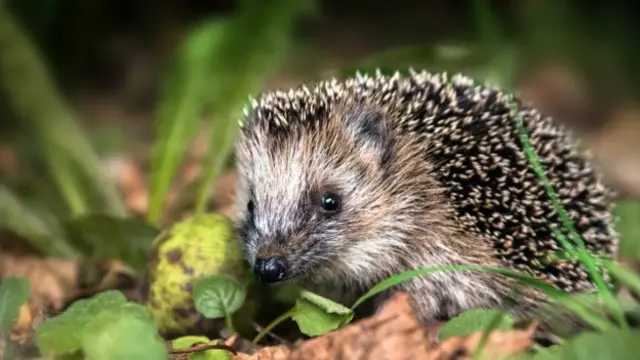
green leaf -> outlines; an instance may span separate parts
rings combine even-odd
[[[616,225],[616,230],[619,232],[621,240],[620,249],[621,254],[636,259],[640,259],[640,202],[632,201],[626,201],[617,204],[614,210],[615,215],[618,216],[618,221]]]
[[[65,257],[72,257],[76,254],[76,250],[69,245],[64,237],[64,232],[59,225],[58,220],[50,216],[51,214],[45,211],[38,211],[39,209],[27,203],[20,197],[5,186],[0,185],[0,227],[8,229],[12,231],[16,234],[29,240],[32,246],[45,255]]]
[[[36,344],[42,353],[48,355],[58,355],[71,354],[79,350],[86,327],[91,326],[94,321],[99,321],[101,313],[109,313],[115,316],[124,316],[152,324],[156,324],[153,316],[147,308],[137,303],[127,302],[123,294],[118,291],[113,290],[103,292],[88,299],[83,299],[75,302],[63,313],[50,319],[41,325],[36,332]]]
[[[338,328],[343,324],[349,321],[353,315],[352,310],[328,299],[308,291],[302,291],[295,305],[292,318],[296,322],[303,333],[309,336],[317,336]]]
[[[464,336],[476,332],[484,331],[498,315],[503,317],[494,329],[509,329],[514,325],[515,321],[510,315],[506,314],[502,311],[493,309],[471,309],[460,314],[452,319],[440,330],[439,335],[441,341],[453,336]]]
[[[180,349],[189,348],[197,343],[218,344],[225,343],[220,340],[211,340],[204,336],[184,336],[172,341],[172,347],[175,349]],[[218,349],[213,349],[199,352],[189,355],[188,360],[228,360],[232,359],[231,353],[229,351]]]
[[[316,294],[312,292],[306,290],[302,290],[299,295],[299,299],[302,299],[310,303],[324,311],[330,313],[346,316],[352,313],[352,310],[339,303],[333,301],[329,299]]]
[[[637,359],[640,352],[640,331],[636,330],[624,330],[612,328],[602,333],[584,333],[569,341],[560,348],[560,355],[558,358],[565,360],[580,360],[603,359],[627,360]]]
[[[138,272],[143,270],[147,265],[153,241],[160,232],[150,224],[141,220],[130,218],[121,218],[97,214],[75,218],[67,224],[66,228],[75,246],[83,251],[88,257],[113,258],[121,259]]]
[[[0,331],[7,332],[12,329],[19,316],[21,307],[28,299],[30,291],[30,284],[26,279],[14,277],[10,277],[5,279],[4,279],[0,285]]]
[[[97,315],[95,319],[85,327],[81,337],[81,348],[87,360],[167,360],[167,348],[165,342],[160,338],[157,328],[154,324],[121,312],[112,313],[103,311]]]
[[[202,277],[195,281],[193,291],[194,304],[197,311],[207,318],[212,319],[225,317],[231,315],[241,307],[245,300],[246,294],[244,287],[239,281],[232,277],[227,275],[214,275],[212,276]]]
[[[562,346],[558,345],[556,345],[546,348],[540,348],[535,351],[535,353],[523,353],[512,356],[507,359],[512,360],[558,360],[562,359],[561,354]]]
[[[189,143],[197,132],[202,121],[202,113],[211,102],[212,86],[218,86],[212,75],[213,65],[211,59],[215,56],[218,43],[222,40],[223,32],[227,25],[227,20],[217,20],[200,23],[192,29],[188,35],[184,44],[175,55],[175,69],[170,73],[165,85],[162,102],[158,108],[155,121],[156,131],[151,157],[151,165],[152,169],[149,190],[149,210],[146,218],[153,224],[158,224],[166,197],[176,172]]]

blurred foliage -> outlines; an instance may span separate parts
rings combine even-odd
[[[169,189],[171,181],[189,141],[201,127],[201,117],[206,109],[211,109],[213,135],[209,142],[211,147],[206,161],[208,165],[201,183],[196,205],[197,211],[203,211],[208,200],[212,183],[225,165],[230,152],[240,111],[248,96],[259,91],[265,79],[281,61],[292,33],[294,22],[301,14],[310,9],[311,0],[278,0],[269,2],[255,1],[243,1],[238,14],[230,19],[226,18],[200,24],[189,36],[184,48],[179,54],[177,74],[169,83],[169,94],[166,101],[160,109],[152,158],[152,179],[150,187],[150,204],[148,219],[155,224],[159,221],[164,197]]]
[[[34,248],[44,255],[63,256],[83,256],[96,261],[110,256],[120,258],[139,271],[150,251],[150,240],[156,230],[141,221],[129,219],[121,196],[113,183],[107,180],[98,156],[89,138],[81,128],[79,121],[49,72],[61,74],[50,48],[43,46],[47,37],[47,21],[35,21],[32,13],[24,13],[25,8],[20,5],[12,11],[23,15],[22,22],[31,26],[26,32],[6,9],[0,10],[0,76],[4,86],[3,99],[7,106],[7,117],[20,119],[29,146],[20,155],[34,181],[30,184],[9,178],[5,179],[1,194],[2,226],[29,240]],[[237,10],[225,17],[212,16],[198,21],[186,35],[183,45],[177,48],[167,69],[162,95],[157,108],[156,132],[151,157],[151,172],[149,219],[155,226],[159,225],[164,200],[186,147],[198,130],[202,130],[207,110],[213,130],[208,158],[211,165],[199,181],[198,211],[205,210],[212,183],[228,161],[239,114],[247,96],[260,90],[267,76],[277,70],[288,49],[296,20],[313,9],[313,1],[279,0],[267,3],[259,1],[241,1]],[[49,173],[43,177],[41,167],[49,168]],[[101,7],[87,6],[94,12]],[[50,21],[58,21],[52,12]],[[37,151],[31,151],[35,143]]]

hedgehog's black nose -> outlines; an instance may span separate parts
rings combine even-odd
[[[273,257],[264,259],[257,258],[254,267],[254,271],[258,278],[263,282],[268,283],[272,283],[280,281],[284,279],[288,270],[288,266],[286,262],[283,258],[277,257]]]

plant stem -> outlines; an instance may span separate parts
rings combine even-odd
[[[231,334],[235,333],[235,332],[231,316],[231,313],[230,315],[228,311],[225,316],[225,321],[227,329],[227,331]]]
[[[261,331],[256,336],[252,341],[252,344],[257,345],[258,342],[267,334],[274,328],[288,318],[292,317],[296,312],[295,308],[293,308],[278,317],[274,320],[267,326]]]
[[[14,360],[15,358],[15,344],[10,340],[8,335],[3,333],[2,336],[3,341],[5,345],[4,351],[3,360]]]
[[[70,168],[70,164],[61,152],[53,148],[44,151],[49,153],[50,168],[54,178],[73,216],[76,217],[85,214],[90,210],[88,205],[85,200],[87,199],[82,193],[82,189]]]

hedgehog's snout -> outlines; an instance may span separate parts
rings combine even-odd
[[[257,258],[254,265],[254,272],[260,281],[267,283],[273,283],[281,281],[285,279],[287,275],[289,268],[288,262],[282,257],[274,256],[275,257],[261,258]]]

